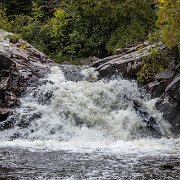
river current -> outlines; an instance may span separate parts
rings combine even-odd
[[[37,88],[29,88],[26,93],[21,99],[21,106],[15,109],[13,113],[8,119],[15,123],[12,128],[0,132],[0,179],[104,179],[179,179],[180,167],[180,139],[172,135],[170,131],[170,125],[162,119],[162,114],[155,109],[155,99],[151,99],[142,89],[138,88],[137,83],[133,81],[126,80],[120,77],[109,80],[98,80],[97,75],[93,68],[85,69],[81,71],[82,79],[78,81],[67,80],[61,68],[56,66],[51,68],[51,72],[46,78],[42,79],[42,85]],[[152,126],[148,126],[152,118],[154,122]]]

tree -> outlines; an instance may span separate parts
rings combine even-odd
[[[4,6],[3,7],[1,3],[0,5],[0,29],[3,29],[9,31],[10,29],[10,25],[8,19],[6,15],[6,10]]]
[[[13,0],[6,2],[7,9],[11,4],[11,8],[14,2],[16,11],[17,11],[17,4],[21,4],[22,9],[18,12],[8,12],[15,17],[11,19],[12,30],[16,33],[21,34],[24,39],[28,41],[47,54],[60,62],[65,61],[70,61],[75,59],[84,58],[91,56],[103,57],[113,53],[118,48],[124,47],[127,43],[131,43],[144,40],[150,32],[154,30],[156,19],[156,13],[152,6],[153,0],[77,0],[34,0],[35,4],[30,1],[31,6],[30,13],[25,15],[23,9],[29,7],[29,4],[25,5],[19,0]]]
[[[6,14],[7,12],[7,16],[12,17],[14,17],[16,15],[27,14],[25,15],[30,14],[32,5],[32,0],[0,0],[0,4],[1,3],[6,7],[7,11]]]
[[[180,9],[180,0],[160,0],[158,1],[159,5],[159,9],[157,25],[160,29],[161,36],[164,43],[170,48],[177,46],[180,48]]]
[[[113,52],[117,48],[125,46],[126,43],[130,43],[142,40],[154,29],[156,20],[156,15],[155,11],[151,6],[152,2],[147,0],[99,0],[64,0],[60,5],[61,10],[63,10],[63,14],[60,19],[56,16],[50,20],[51,28],[62,33],[60,36],[60,34],[50,42],[54,42],[52,48],[56,45],[62,48],[59,52],[63,56],[79,58],[83,57],[94,56],[103,57]],[[58,9],[56,13],[59,11]],[[52,25],[57,24],[54,26]]]
[[[44,16],[45,19],[49,17],[52,17],[55,11],[55,10],[59,5],[62,0],[36,0],[36,2],[41,8],[43,12]]]

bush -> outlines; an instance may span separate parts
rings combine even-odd
[[[10,31],[10,27],[11,27],[7,17],[6,14],[6,8],[2,6],[4,5],[0,4],[0,29],[3,29],[7,31]]]
[[[174,48],[172,47],[178,46],[180,50],[180,29],[179,31],[180,23],[180,18],[179,14],[180,10],[180,0],[159,0],[159,9],[158,16],[157,27],[161,29],[160,30],[161,37],[163,41],[169,48]]]
[[[168,68],[171,64],[171,59],[169,57],[169,53],[171,53],[167,50],[160,52],[159,50],[153,49],[155,50],[152,50],[151,54],[147,56],[143,62],[141,69],[137,74],[137,79],[140,83],[145,84],[149,84],[147,83],[151,82],[155,80],[155,75],[158,73],[163,71]]]

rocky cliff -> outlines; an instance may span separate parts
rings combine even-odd
[[[23,40],[17,39],[16,42],[12,42],[11,38],[13,38],[13,34],[0,30],[0,124],[1,124],[0,128],[5,128],[2,126],[7,126],[9,123],[2,123],[9,115],[14,107],[20,105],[19,98],[23,93],[27,87],[36,87],[43,82],[38,80],[41,78],[48,72],[50,64],[54,63],[48,58],[48,57]]]

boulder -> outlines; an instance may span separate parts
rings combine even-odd
[[[175,98],[175,100],[180,102],[180,74],[178,75],[177,75],[171,83],[167,86],[166,91],[167,93]]]
[[[11,111],[10,109],[6,108],[0,108],[0,122],[4,121],[5,120],[6,120],[9,115]]]
[[[165,90],[165,91],[156,104],[157,109],[158,109],[162,112],[165,119],[166,120],[172,125],[171,130],[175,135],[176,135],[180,134],[180,75],[177,75],[173,80],[167,87]]]
[[[164,93],[163,96],[162,95],[160,99],[156,104],[156,108],[162,112],[163,114],[164,119],[171,124],[171,132],[176,136],[178,136],[180,133],[180,103],[176,101],[173,97],[170,96],[166,93]]]
[[[160,81],[163,80],[167,80],[173,78],[175,74],[175,71],[168,69],[164,71],[157,74],[156,74],[155,78]]]
[[[79,81],[84,79],[84,76],[83,75],[80,67],[75,65],[59,65],[59,66],[63,72],[64,75],[67,80],[72,81]]]
[[[165,82],[161,82],[161,84],[159,81],[155,81],[153,82],[152,82],[146,85],[145,88],[149,94],[150,94],[152,98],[156,98],[161,96],[164,92],[164,90],[165,90],[167,85],[166,84],[166,80]]]

